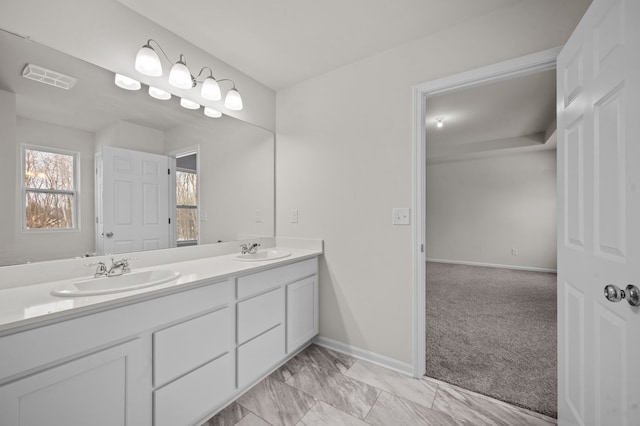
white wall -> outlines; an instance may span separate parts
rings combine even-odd
[[[164,142],[164,132],[156,129],[140,125],[123,120],[120,120],[96,132],[95,152],[100,152],[103,146],[109,146],[162,155],[165,153]]]
[[[16,229],[16,222],[21,219],[17,214],[16,203],[12,200],[17,200],[18,194],[16,179],[18,175],[19,156],[16,143],[16,98],[15,94],[0,90],[0,153],[0,190],[3,200],[0,204],[0,256],[0,265],[13,264]]]
[[[411,151],[411,89],[412,85],[561,45],[565,42],[589,3],[569,0],[541,0],[521,2],[423,39],[418,40],[306,81],[277,93],[277,231],[279,236],[324,238],[325,253],[320,272],[320,332],[322,336],[407,363],[412,363],[412,322],[411,227],[390,225],[392,207],[410,207],[412,202]],[[299,208],[299,224],[289,223],[289,210]]]
[[[252,78],[207,53],[114,0],[58,0],[54,1],[32,0],[3,0],[0,4],[0,27],[28,37],[33,40],[112,71],[119,72],[178,95],[189,93],[189,98],[202,104],[211,106],[227,114],[272,130],[275,126],[274,92]],[[134,70],[134,59],[137,51],[150,38],[157,40],[171,57],[177,60],[180,53],[185,55],[190,65],[196,69],[206,65],[213,69],[217,79],[229,78],[234,81],[243,98],[244,107],[243,111],[230,111],[225,108],[223,101],[216,102],[201,100],[199,93],[177,89],[169,85],[166,77],[156,78],[143,76]],[[164,62],[165,70],[169,65]]]
[[[540,151],[457,161],[428,163],[426,170],[426,258],[458,262],[472,262],[533,268],[556,269],[556,159],[555,150]],[[513,247],[519,251],[517,257],[510,254]]]

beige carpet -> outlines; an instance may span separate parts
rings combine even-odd
[[[557,417],[556,274],[427,262],[426,311],[427,376],[431,377],[553,417]]]

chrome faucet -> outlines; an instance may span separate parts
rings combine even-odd
[[[103,277],[107,277],[118,276],[130,272],[130,269],[128,261],[133,259],[131,258],[125,258],[115,261],[114,262],[114,258],[111,258],[111,266],[107,269],[105,262],[101,261],[93,263],[85,264],[85,266],[96,266],[96,269],[94,275],[95,278]]]
[[[128,261],[132,258],[124,258],[116,261],[112,258],[112,264],[107,273],[107,277],[118,276],[130,272],[130,269]]]
[[[92,266],[96,266],[96,269],[94,274],[94,278],[97,278],[108,275],[108,271],[104,262],[102,261],[86,264],[84,265],[88,267]]]
[[[257,251],[258,247],[260,247],[260,243],[256,243],[248,244],[244,243],[240,245],[241,249],[241,254],[255,254]]]

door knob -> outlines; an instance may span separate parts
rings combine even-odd
[[[104,235],[108,238],[112,238],[113,236],[113,232],[110,231],[108,232]]]
[[[640,306],[640,291],[636,285],[630,284],[623,290],[613,284],[609,284],[604,287],[604,292],[605,298],[611,302],[618,302],[625,298],[631,306]]]

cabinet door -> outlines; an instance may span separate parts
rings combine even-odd
[[[287,317],[287,353],[290,353],[309,341],[313,337],[318,334],[318,295],[317,276],[313,276],[297,282],[287,285],[286,289]]]
[[[134,375],[133,371],[142,369],[138,363],[144,358],[140,342],[138,339],[103,350],[15,381],[0,387],[0,424],[10,426],[71,426],[90,425],[94,426],[145,425],[150,424],[149,415],[144,412],[151,407],[144,403],[144,396],[140,391],[139,381]]]

